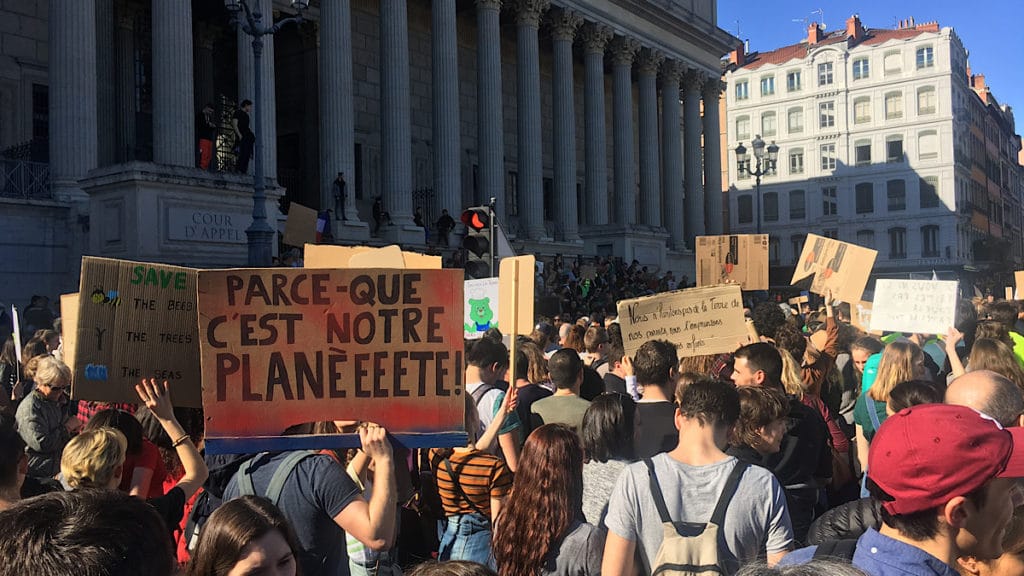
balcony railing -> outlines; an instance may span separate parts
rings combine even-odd
[[[52,195],[50,183],[50,172],[49,165],[45,163],[0,158],[0,197],[7,198],[36,199],[50,199]]]

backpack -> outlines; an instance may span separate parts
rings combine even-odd
[[[668,511],[651,459],[643,459],[649,471],[651,493],[663,524],[664,537],[651,566],[651,576],[693,576],[701,574],[728,574],[722,565],[719,549],[719,531],[723,523],[728,506],[736,491],[741,477],[750,464],[737,462],[730,474],[709,521],[705,524],[701,533],[695,536],[684,536],[677,529]]]
[[[813,560],[823,559],[836,560],[842,563],[851,563],[855,553],[858,541],[855,539],[844,539],[842,540],[830,540],[820,543],[817,547],[812,557]]]

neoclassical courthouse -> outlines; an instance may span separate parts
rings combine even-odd
[[[332,183],[338,171],[346,175],[345,221],[336,209],[333,230],[339,242],[424,244],[424,232],[412,222],[417,207],[430,224],[446,209],[456,218],[463,208],[495,199],[499,217],[517,249],[536,254],[613,254],[681,274],[692,267],[692,237],[722,231],[720,126],[721,58],[740,43],[717,26],[714,0],[422,0],[312,0],[301,25],[286,26],[267,40],[261,65],[262,102],[256,111],[264,125],[263,164],[271,185],[267,208],[275,225],[284,223],[275,200],[280,196],[312,208],[337,208]],[[0,146],[3,150],[0,198],[0,301],[23,302],[29,293],[55,294],[77,289],[77,259],[84,254],[202,266],[244,265],[252,204],[252,177],[233,172],[231,117],[237,101],[255,98],[252,40],[234,27],[222,0],[27,0],[5,3],[0,13]],[[216,172],[196,169],[196,115],[206,101],[214,104],[219,122]],[[294,14],[290,0],[249,0],[249,5],[278,20]],[[371,203],[379,196],[393,223],[372,235]]]

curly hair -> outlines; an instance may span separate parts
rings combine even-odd
[[[499,576],[534,576],[540,572],[549,554],[556,550],[574,522],[582,518],[583,469],[583,452],[579,438],[572,428],[558,424],[548,424],[535,429],[525,441],[516,475],[516,481],[495,530],[492,545]]]
[[[755,446],[758,442],[760,437],[759,430],[778,420],[786,417],[789,411],[789,407],[786,397],[780,392],[774,389],[752,386],[746,386],[737,388],[740,404],[740,415],[733,429],[733,436],[736,441],[747,446]]]
[[[777,330],[787,322],[786,315],[777,304],[770,302],[761,302],[755,306],[752,312],[751,317],[758,334],[767,336],[775,334]]]

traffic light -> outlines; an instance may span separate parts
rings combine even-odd
[[[492,232],[492,221],[490,208],[486,206],[468,208],[462,213],[460,220],[466,227],[465,235],[462,242],[462,247],[466,250],[465,271],[466,279],[475,279],[493,277],[494,240]]]

